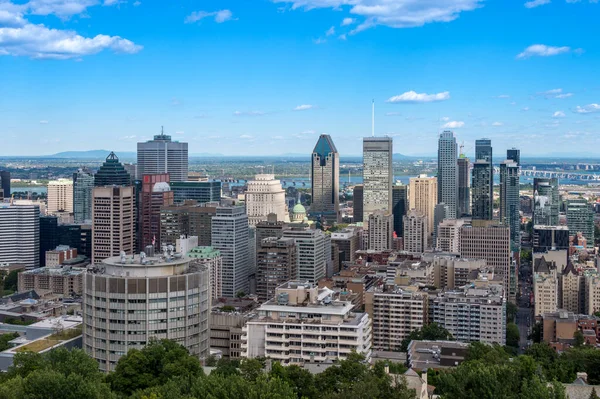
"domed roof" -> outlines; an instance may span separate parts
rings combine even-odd
[[[159,182],[155,184],[153,188],[153,192],[165,192],[170,191],[170,187],[168,183],[164,182]]]
[[[305,208],[302,204],[298,203],[293,207],[292,212],[295,214],[302,213],[306,213],[306,209]]]

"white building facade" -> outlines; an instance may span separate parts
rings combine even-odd
[[[249,225],[253,226],[260,222],[267,220],[267,216],[272,213],[277,214],[277,220],[289,222],[289,213],[288,215],[285,199],[285,190],[283,189],[280,181],[275,179],[273,174],[260,174],[255,176],[254,180],[248,182],[248,187],[245,196],[246,207]]]

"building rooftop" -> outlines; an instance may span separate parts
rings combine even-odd
[[[67,276],[75,276],[80,275],[86,272],[86,268],[75,267],[71,267],[67,266],[67,267],[58,268],[54,267],[43,267],[25,271],[21,273],[28,275],[51,275],[56,276],[60,275]]]

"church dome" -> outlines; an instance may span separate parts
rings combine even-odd
[[[302,204],[298,203],[293,207],[292,212],[294,214],[306,213],[306,209],[305,208]]]

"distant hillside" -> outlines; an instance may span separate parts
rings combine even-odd
[[[90,150],[88,151],[70,151],[62,152],[47,156],[49,158],[58,158],[81,159],[105,159],[109,155],[111,151],[105,150]],[[135,152],[123,152],[115,151],[115,154],[121,159],[135,159],[137,156]]]

